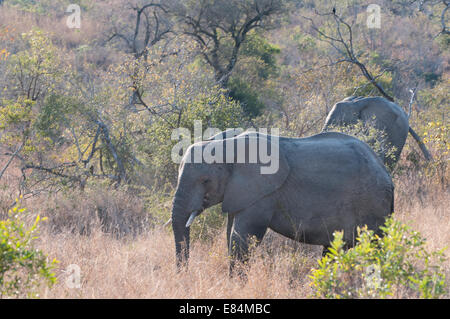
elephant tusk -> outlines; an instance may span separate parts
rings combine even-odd
[[[199,212],[197,211],[193,211],[195,212],[192,212],[186,224],[186,228],[191,226],[191,225],[193,222],[195,218],[195,217],[199,215]]]
[[[168,218],[170,219],[163,225],[163,227],[167,227],[172,221],[172,218]]]

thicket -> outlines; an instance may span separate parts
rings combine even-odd
[[[37,238],[38,234],[38,228],[42,220],[38,214],[30,226],[24,221],[24,217],[30,215],[25,208],[21,208],[19,200],[16,204],[9,212],[8,217],[4,220],[0,220],[0,298],[19,297],[39,297],[37,291],[41,285],[47,285],[51,287],[56,281],[56,277],[53,271],[57,262],[55,259],[48,261],[48,257],[41,251],[34,247],[34,242]]]
[[[324,298],[384,298],[391,297],[438,298],[448,293],[443,264],[445,257],[443,251],[429,252],[426,248],[426,240],[417,232],[390,217],[380,229],[384,232],[380,237],[366,227],[358,228],[358,234],[355,247],[344,250],[343,232],[336,232],[328,252],[318,263],[318,267],[312,270],[312,286],[316,296]]]

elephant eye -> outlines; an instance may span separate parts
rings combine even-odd
[[[206,185],[211,181],[208,179],[204,179],[206,180],[203,180],[202,184],[205,185]]]

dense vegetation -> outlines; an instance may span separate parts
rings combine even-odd
[[[410,124],[423,139],[433,157],[433,162],[425,162],[417,145],[409,140],[393,173],[399,198],[417,198],[423,206],[435,195],[448,203],[449,113],[449,58],[448,1],[374,1],[381,9],[381,28],[369,28],[367,22],[371,17],[364,0],[337,1],[334,9],[329,1],[291,0],[110,0],[104,1],[82,0],[0,0],[0,216],[6,219],[18,196],[22,196],[26,204],[49,218],[46,223],[50,234],[70,233],[88,235],[96,228],[119,237],[133,237],[163,224],[169,217],[170,203],[177,177],[177,164],[171,161],[171,149],[177,141],[170,139],[173,129],[183,127],[193,131],[194,120],[201,120],[203,128],[262,127],[279,129],[283,135],[303,137],[320,132],[326,117],[333,104],[350,95],[388,96],[408,112],[411,105]],[[193,227],[193,238],[208,241],[223,227],[224,218],[215,207],[210,214],[204,214]],[[69,28],[66,22],[72,13],[65,12],[71,2],[81,7],[81,28]],[[47,268],[43,268],[48,278],[53,278]],[[41,255],[38,262],[47,267]],[[411,90],[416,94],[411,102]]]

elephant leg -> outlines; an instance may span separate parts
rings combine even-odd
[[[230,275],[232,275],[237,262],[244,265],[248,262],[249,243],[257,245],[260,243],[266,232],[268,227],[269,221],[263,218],[259,220],[251,217],[252,214],[241,212],[234,219],[233,225],[229,242],[229,253],[231,258],[230,263]],[[241,270],[239,273],[240,277],[245,279],[245,274]]]

